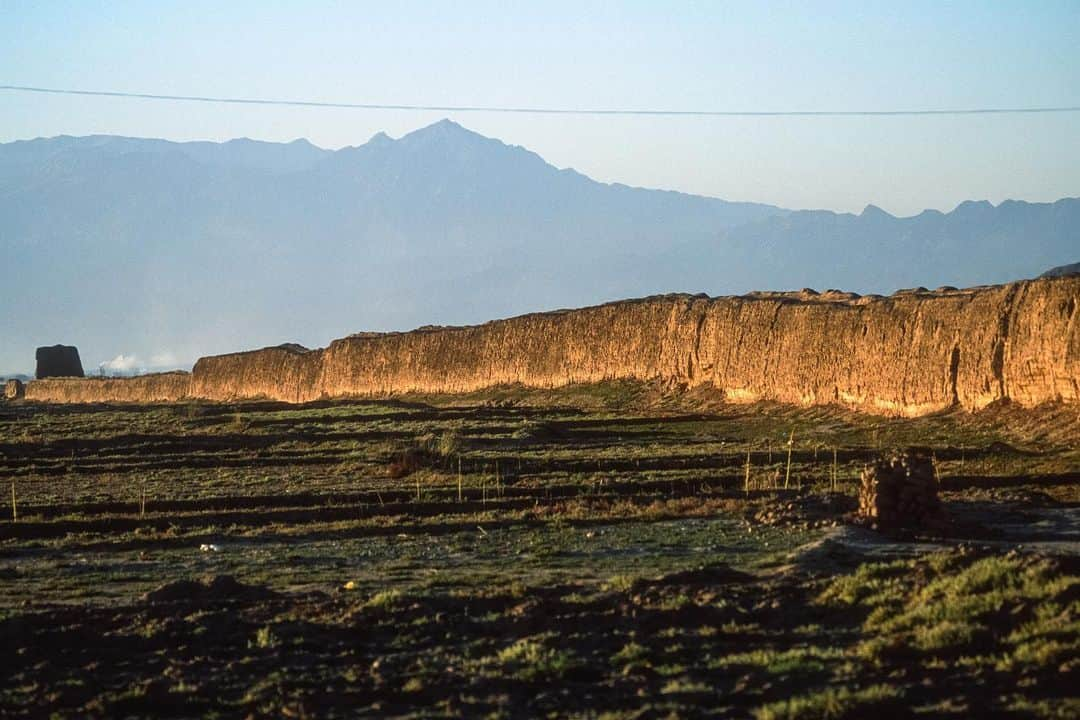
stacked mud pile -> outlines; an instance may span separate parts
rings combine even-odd
[[[287,346],[199,359],[186,387],[152,385],[153,398],[101,384],[80,391],[69,384],[27,389],[27,398],[65,402],[92,401],[95,391],[132,400],[173,399],[170,395],[220,401],[259,398],[296,402],[347,396],[384,396],[408,393],[459,393],[512,384],[541,388],[623,379],[660,382],[675,387],[710,386],[731,402],[766,400],[802,405],[836,404],[879,414],[916,416],[956,406],[975,411],[1001,399],[1029,407],[1045,402],[1080,402],[1080,276],[963,290],[903,291],[887,297],[831,292],[759,293],[741,297],[661,296],[580,309],[535,314],[468,327],[421,329],[409,332],[348,336],[319,351]]]
[[[940,529],[944,523],[944,515],[938,495],[938,483],[931,459],[920,453],[908,451],[901,453],[896,453],[887,459],[866,467],[862,473],[859,500],[859,514],[873,521],[879,529],[890,530],[903,528],[918,529]]]
[[[15,400],[22,399],[24,396],[25,388],[23,383],[17,379],[10,379],[6,381],[4,389],[4,397],[8,400]]]

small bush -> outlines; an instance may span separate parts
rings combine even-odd
[[[414,446],[402,448],[400,445],[396,450],[392,450],[392,456],[387,467],[389,477],[396,480],[405,477],[423,468],[444,467],[448,459],[460,454],[464,448],[464,443],[458,430],[449,430],[439,435],[428,433],[418,437]]]
[[[636,581],[635,577],[627,575],[617,575],[610,578],[603,589],[613,592],[628,592],[633,586]]]
[[[527,639],[519,640],[501,651],[496,658],[501,664],[514,666],[513,675],[519,679],[529,681],[541,679],[559,679],[576,664],[571,655],[564,651],[549,648],[539,641]]]
[[[247,432],[250,428],[250,420],[242,414],[238,412],[232,415],[231,420],[231,427],[234,432],[241,433]]]
[[[439,434],[427,433],[417,438],[417,450],[425,454],[442,458],[449,458],[460,454],[464,448],[464,441],[459,429],[450,429]]]
[[[401,592],[397,590],[387,590],[378,592],[368,599],[364,604],[364,609],[391,609],[400,604],[403,596]]]
[[[969,623],[947,620],[940,623],[914,629],[914,647],[924,651],[941,651],[970,646],[978,639],[988,634],[985,630]]]
[[[407,476],[417,471],[425,466],[425,458],[422,452],[413,449],[409,449],[402,452],[391,460],[387,467],[388,476],[393,479],[399,479]]]
[[[635,642],[631,641],[625,645],[616,653],[612,655],[612,659],[615,663],[622,664],[634,663],[643,659],[647,656],[647,648]]]
[[[693,681],[686,678],[680,678],[668,681],[660,690],[660,693],[664,695],[679,694],[698,694],[711,692],[711,688],[703,683]]]
[[[550,440],[558,438],[561,434],[557,426],[548,422],[529,420],[522,423],[520,427],[513,432],[512,437],[517,440],[537,442],[538,441]]]
[[[422,692],[425,688],[425,683],[420,677],[413,677],[408,679],[402,687],[402,691],[406,693],[413,693]]]
[[[257,631],[253,640],[249,643],[249,647],[254,647],[262,649],[267,649],[276,647],[280,644],[280,640],[273,632],[271,626],[264,626]]]

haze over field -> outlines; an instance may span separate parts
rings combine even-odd
[[[199,355],[291,341],[317,345],[352,331],[408,329],[420,325],[473,323],[516,314],[665,292],[729,294],[761,289],[836,288],[887,294],[901,287],[995,283],[1029,276],[1076,259],[1080,200],[1066,199],[1050,204],[965,202],[950,213],[930,212],[898,219],[871,205],[859,215],[804,211],[599,183],[570,169],[558,169],[524,148],[505,144],[444,120],[396,139],[380,133],[363,145],[329,152],[303,140],[282,144],[244,140],[184,143],[107,136],[61,137],[0,144],[0,248],[7,259],[1,272],[7,303],[0,371],[27,371],[35,346],[62,341],[80,346],[89,367],[119,371],[185,365]]]

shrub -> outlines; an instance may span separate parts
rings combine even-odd
[[[367,609],[390,609],[397,606],[401,602],[402,594],[399,590],[387,590],[376,593],[365,602],[364,607]]]
[[[520,427],[515,430],[511,436],[515,439],[525,441],[540,441],[558,438],[561,433],[554,423],[531,420],[522,423]]]
[[[257,631],[253,640],[249,643],[249,647],[256,647],[262,649],[267,649],[276,647],[280,644],[280,640],[273,632],[271,626],[264,626]]]
[[[513,674],[516,678],[528,681],[542,679],[559,679],[577,664],[568,652],[550,648],[538,641],[526,638],[520,640],[505,648],[496,657],[501,664],[514,666]]]
[[[388,476],[393,479],[399,479],[410,475],[425,466],[425,457],[421,452],[414,449],[409,449],[400,453],[390,461],[387,467]]]
[[[620,664],[627,664],[636,662],[645,658],[647,654],[647,648],[635,642],[631,641],[623,646],[619,651],[612,656],[613,661]]]

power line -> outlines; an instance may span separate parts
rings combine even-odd
[[[330,102],[280,99],[219,97],[159,94],[113,91],[83,90],[10,85],[0,85],[0,90],[35,93],[204,103],[379,110],[574,115],[741,117],[922,116],[988,115],[1013,114],[1038,114],[1080,112],[1080,106],[961,108],[939,109],[747,111],[650,109],[570,108],[428,105]]]

